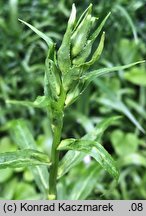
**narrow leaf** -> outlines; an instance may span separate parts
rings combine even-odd
[[[131,17],[128,13],[126,9],[119,4],[116,4],[115,7],[117,9],[122,13],[123,13],[124,16],[128,22],[132,30],[135,42],[137,43],[138,42],[138,38],[136,26],[135,26],[133,21]]]
[[[49,166],[50,164],[50,160],[49,160],[47,155],[41,152],[35,150],[29,149],[30,150],[26,149],[28,150],[23,150],[12,152],[1,153],[0,156],[0,169],[8,168],[14,168],[30,166],[42,165],[46,165]]]
[[[73,167],[80,163],[83,159],[85,157],[86,153],[81,152],[72,150],[69,150],[62,159],[59,163],[58,174],[58,178],[62,177],[65,174]],[[117,120],[121,117],[118,116],[114,116],[109,118],[104,119],[100,122],[97,125],[94,129],[81,138],[81,140],[88,140],[95,141],[95,140],[99,142],[105,130]]]
[[[37,150],[37,147],[34,139],[28,127],[26,122],[23,120],[16,120],[12,122],[11,126],[10,131],[15,142],[19,147],[19,148],[24,150],[25,149],[32,149]],[[36,183],[39,188],[42,192],[46,193],[47,189],[48,191],[48,187],[49,175],[48,170],[46,166],[35,166],[37,167],[33,167],[33,169],[30,168],[32,173],[33,173]]]
[[[109,73],[110,72],[118,71],[126,69],[138,64],[143,63],[146,61],[144,60],[145,61],[140,61],[126,65],[122,66],[118,66],[110,68],[106,68],[100,69],[93,71],[89,72],[91,73],[86,73],[82,78],[86,81],[90,82],[94,79],[103,75],[105,75]]]
[[[99,177],[99,172],[101,168],[96,166],[92,166],[92,167],[90,166],[87,170],[86,168],[86,173],[84,173],[84,175],[79,176],[78,179],[72,189],[70,193],[70,195],[69,199],[72,200],[83,200],[87,198],[90,194],[94,188],[97,183],[97,181]]]
[[[24,101],[10,100],[6,100],[6,103],[8,103],[16,105],[31,107],[38,108],[44,108],[50,105],[50,99],[49,101],[48,97],[44,96],[38,96],[35,101],[31,102],[32,101]]]
[[[64,175],[73,167],[80,163],[86,155],[85,153],[77,151],[71,150],[69,150],[62,159],[59,163],[58,172],[58,179],[62,177]]]
[[[104,91],[107,95],[106,98],[103,98],[103,97],[99,99],[99,102],[105,105],[121,112],[125,114],[138,129],[144,133],[145,133],[144,129],[143,128],[140,124],[136,119],[134,115],[133,115],[129,109],[124,103],[124,102],[120,100],[114,92],[106,86],[105,86],[101,80],[97,79],[98,80],[94,80],[94,83],[101,88],[103,92]]]
[[[92,157],[107,171],[115,178],[118,179],[119,175],[118,169],[116,167],[115,162],[108,152],[106,151],[102,145],[95,141],[87,140],[79,140],[71,139],[67,139],[62,141],[61,142],[59,146],[58,145],[58,150],[73,150],[83,152]]]
[[[31,29],[40,37],[46,42],[48,46],[52,46],[53,44],[52,40],[45,34],[40,31],[30,24],[20,19],[18,19],[18,20],[26,25]]]
[[[101,31],[102,29],[105,24],[105,23],[109,17],[111,13],[110,11],[101,23],[97,29],[91,36],[89,40],[91,40],[93,42],[97,37]]]
[[[99,58],[103,50],[105,37],[105,33],[104,31],[102,35],[98,46],[92,57],[92,59],[88,62],[87,62],[84,64],[83,65],[87,66],[85,65],[89,66],[95,63]]]

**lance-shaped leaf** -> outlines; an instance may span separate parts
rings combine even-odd
[[[53,45],[53,42],[52,41],[47,35],[40,31],[30,24],[20,19],[18,19],[18,20],[26,25],[31,29],[33,30],[31,31],[33,31],[46,42],[49,47]]]
[[[92,36],[88,39],[91,40],[93,43],[97,37],[100,33],[102,29],[105,24],[105,23],[109,17],[111,13],[110,11],[101,23],[97,29],[98,30],[94,30],[96,31],[91,35]]]
[[[69,69],[71,66],[70,52],[71,38],[73,28],[76,17],[76,9],[74,4],[73,4],[71,13],[68,23],[67,29],[65,34],[61,45],[58,51],[58,64],[60,69],[62,73],[67,73]]]
[[[103,33],[100,40],[99,45],[93,55],[90,61],[85,63],[85,64],[82,65],[89,66],[95,63],[99,58],[103,50],[105,37],[105,32],[103,32]]]
[[[58,174],[58,178],[62,177],[65,174],[73,167],[80,163],[83,159],[85,157],[86,153],[81,152],[72,150],[69,150],[62,159],[59,163]],[[97,125],[94,129],[81,138],[81,140],[88,140],[95,141],[99,142],[105,130],[117,120],[121,117],[119,116],[114,116],[112,117],[111,117],[104,119],[99,123]]]
[[[73,167],[80,163],[86,155],[85,153],[73,150],[69,150],[62,159],[59,163],[58,174],[58,179],[62,177],[64,175]]]
[[[49,58],[55,61],[56,64],[57,60],[56,62],[56,56],[55,45],[52,40],[52,39],[47,36],[47,35],[40,31],[30,24],[20,19],[18,20],[20,21],[26,25],[40,37],[46,42],[49,47],[48,54]]]
[[[11,132],[12,137],[17,145],[18,145],[20,149],[32,149],[37,150],[37,147],[34,139],[28,127],[26,122],[23,120],[16,120],[11,123],[10,133]],[[30,167],[32,174],[33,172],[34,178],[35,180],[37,185],[42,192],[46,193],[47,189],[48,191],[48,187],[49,175],[48,170],[46,166],[36,166],[35,168],[34,166],[32,170]]]
[[[9,168],[13,168],[24,167],[40,165],[45,165],[49,166],[51,164],[49,159],[47,155],[41,152],[35,150],[29,149],[30,150],[26,149],[28,150],[23,150],[12,152],[1,153],[0,156],[0,169]]]
[[[115,162],[111,156],[104,148],[102,145],[95,141],[87,140],[67,139],[66,140],[62,140],[57,149],[60,150],[73,150],[82,152],[87,154],[94,158],[105,170],[115,178],[118,179],[119,176],[119,172],[116,166]]]
[[[104,75],[105,75],[111,72],[123,70],[131,67],[138,64],[143,63],[146,61],[144,60],[145,61],[140,61],[129,64],[123,66],[119,66],[108,68],[104,68],[93,71],[92,71],[89,73],[87,73],[84,75],[82,77],[83,80],[88,81],[88,83],[89,83],[96,78],[101,76]]]
[[[90,194],[94,188],[97,184],[98,179],[100,178],[100,172],[101,168],[97,166],[93,165],[89,165],[91,166],[87,168],[85,173],[82,175],[78,177],[78,179],[73,186],[72,190],[70,192],[69,200],[83,200],[87,198]]]
[[[38,96],[35,101],[31,102],[32,101],[24,101],[10,100],[6,100],[6,103],[10,103],[11,104],[24,106],[38,108],[44,108],[50,106],[50,99],[49,101],[48,97],[44,96]]]
[[[73,59],[73,64],[76,65],[82,65],[86,60],[90,54],[91,52],[92,46],[91,41],[87,41],[86,45],[82,51],[83,52],[79,52],[81,53],[76,57]]]
[[[136,119],[135,117],[123,101],[119,99],[119,98],[111,89],[104,85],[103,86],[103,82],[101,80],[97,79],[98,80],[94,80],[95,85],[97,85],[107,96],[105,98],[103,97],[99,99],[99,102],[111,108],[121,112],[125,114],[138,129],[144,133],[145,133],[144,129],[143,128],[140,124]]]

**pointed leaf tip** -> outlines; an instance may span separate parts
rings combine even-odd
[[[88,9],[89,14],[90,12],[91,14],[93,5],[91,2]]]
[[[69,24],[74,24],[76,17],[76,8],[74,3],[73,2],[71,14],[69,20]]]
[[[30,24],[20,19],[18,19],[18,20],[27,26],[33,31],[41,38],[46,42],[48,46],[52,46],[53,44],[53,40],[52,42],[51,37],[50,39],[47,35],[40,31]]]

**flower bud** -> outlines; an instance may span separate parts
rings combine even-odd
[[[74,57],[78,55],[82,50],[86,44],[88,36],[90,31],[92,19],[90,14],[88,15],[87,15],[78,27],[74,33],[71,39],[72,49],[71,48],[71,53],[72,57]]]
[[[76,98],[80,95],[80,90],[77,84],[75,87],[70,89],[70,90],[67,94],[65,102],[65,106],[67,107],[68,106],[72,103],[73,103]]]
[[[57,54],[58,60],[58,64],[60,69],[63,74],[67,73],[69,69],[71,66],[70,50],[71,38],[73,28],[76,16],[76,9],[74,4],[73,4],[71,13],[68,23],[67,29],[65,34],[61,45],[58,51],[58,56]]]
[[[46,88],[47,88],[46,90],[51,97],[56,100],[56,98],[57,100],[60,93],[60,88],[61,84],[60,73],[59,69],[58,69],[53,61],[49,59],[46,59],[46,69],[45,67],[46,71],[45,76]]]

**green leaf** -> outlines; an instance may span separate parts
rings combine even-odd
[[[136,119],[129,109],[117,96],[111,89],[112,88],[108,88],[106,85],[105,86],[101,80],[97,79],[98,80],[94,80],[94,83],[105,93],[106,93],[107,96],[105,98],[103,97],[99,99],[99,102],[109,107],[121,112],[125,114],[138,129],[144,133],[145,133],[145,132],[143,128],[140,124]]]
[[[38,35],[40,36],[38,37],[40,37],[46,42],[48,46],[52,46],[53,44],[52,40],[46,35],[40,31],[30,24],[20,19],[18,19],[18,20],[26,25],[31,29]]]
[[[97,49],[94,53],[91,60],[85,64],[87,64],[92,65],[93,64],[98,60],[103,50],[105,38],[105,33],[104,31],[102,35]]]
[[[58,172],[58,179],[62,177],[64,175],[73,167],[80,163],[86,155],[85,153],[77,151],[71,150],[69,151],[68,151],[59,163]]]
[[[145,131],[138,121],[137,121],[135,117],[128,108],[121,100],[121,102],[119,101],[118,100],[116,104],[116,102],[112,104],[112,103],[111,101],[107,101],[106,104],[106,105],[110,106],[115,109],[119,111],[124,113],[131,121],[141,132],[145,133]]]
[[[127,38],[123,38],[119,40],[117,45],[118,47],[117,53],[120,57],[120,61],[124,64],[128,64],[137,60],[137,59],[141,59],[141,53],[139,51],[141,46],[141,42],[140,41],[137,43],[136,44],[134,40],[130,40]]]
[[[12,121],[10,130],[12,135],[12,137],[17,145],[22,149],[32,149],[37,150],[37,147],[34,139],[27,125],[26,121],[22,120],[14,120],[16,121]],[[46,193],[47,189],[48,191],[48,187],[49,175],[48,170],[46,166],[35,166],[37,167],[33,167],[33,169],[31,169],[32,174],[33,172],[34,178],[35,180],[37,185],[42,192]]]
[[[8,200],[6,199],[11,200],[15,197],[14,196],[15,191],[17,184],[18,186],[18,181],[16,177],[12,177],[10,181],[7,181],[6,185],[8,186],[6,187],[4,187],[1,195],[5,198],[2,199],[6,200],[4,199]],[[12,170],[10,167],[9,169]],[[7,169],[9,168],[5,169],[7,170]],[[2,169],[1,171],[3,171]]]
[[[13,170],[8,168],[6,169],[0,170],[0,184],[3,183],[7,182],[8,180],[12,178],[13,172]]]
[[[105,18],[103,20],[97,29],[91,36],[91,37],[88,39],[92,41],[92,43],[93,43],[101,31],[103,27],[105,24],[105,23],[109,17],[111,13],[110,11]]]
[[[109,117],[104,119],[100,121],[92,131],[88,133],[80,139],[84,140],[90,140],[100,142],[103,135],[105,131],[108,127],[112,125],[118,120],[122,117],[120,116],[111,116],[113,117]]]
[[[146,167],[146,160],[145,156],[142,155],[138,153],[134,153],[124,156],[120,159],[119,160],[118,162],[119,166],[122,166],[120,167],[125,166],[136,165]]]
[[[115,7],[117,9],[122,13],[123,13],[124,16],[128,22],[131,27],[136,44],[138,41],[138,39],[136,27],[133,22],[133,20],[132,20],[130,15],[128,13],[126,9],[119,4],[116,4]]]
[[[74,120],[83,127],[86,132],[89,133],[91,130],[91,133],[94,129],[94,124],[89,117],[88,117],[84,114],[80,113],[82,112],[77,111],[73,111],[69,113],[68,116],[72,118],[74,119],[72,120]]]
[[[88,62],[87,62],[82,65],[89,66],[95,63],[99,58],[102,52],[104,45],[105,36],[105,32],[104,31],[102,35],[98,46],[92,57],[92,59]]]
[[[122,66],[118,66],[110,68],[104,68],[93,71],[89,72],[91,73],[86,73],[83,77],[82,75],[82,79],[84,79],[86,81],[90,82],[96,78],[101,76],[104,75],[105,75],[111,72],[123,70],[129,68],[133,66],[141,63],[145,63],[145,59],[144,61],[140,61],[133,63]]]
[[[132,153],[136,152],[136,151],[138,148],[139,140],[135,134],[131,133],[123,133],[123,132],[119,130],[115,130],[111,135],[111,140],[113,145],[116,152],[119,156],[128,155]]]
[[[17,182],[17,185],[15,187],[15,191],[13,199],[16,200],[40,200],[41,198],[40,194],[36,192],[35,188],[33,187],[32,186],[32,185],[25,182],[19,182],[19,185]]]
[[[118,169],[116,167],[115,163],[113,159],[110,155],[104,148],[102,145],[95,141],[87,140],[65,139],[67,140],[62,140],[57,149],[60,150],[73,150],[82,152],[87,154],[94,158],[99,164],[115,178],[118,179],[119,175]]]
[[[134,84],[141,86],[146,86],[146,71],[144,67],[143,68],[141,67],[135,67],[128,72],[124,74],[124,78]]]
[[[97,183],[97,181],[99,177],[98,174],[99,176],[100,167],[94,166],[90,166],[90,168],[89,166],[87,170],[86,168],[86,172],[82,175],[78,177],[78,179],[70,192],[70,194],[69,199],[72,200],[83,200],[87,198],[90,194],[94,188]]]
[[[80,163],[83,159],[85,157],[86,153],[81,152],[72,150],[69,150],[62,159],[59,163],[58,172],[58,178],[62,177],[65,174],[73,167]],[[104,119],[100,122],[97,125],[94,129],[81,138],[81,140],[88,140],[95,141],[93,140],[100,141],[101,138],[104,132],[107,128],[107,127],[111,125],[117,120],[121,117],[119,116],[114,116],[112,117],[111,117]]]
[[[44,108],[50,105],[50,101],[47,96],[38,96],[35,101],[31,102],[32,101],[24,101],[10,100],[6,100],[6,103],[10,103],[11,104],[24,106],[38,108]]]
[[[1,153],[0,156],[0,169],[10,168],[14,168],[30,166],[42,165],[46,165],[48,166],[50,165],[50,161],[47,155],[41,152],[35,150],[29,149],[30,150],[26,149],[28,150],[23,150],[12,152]]]
[[[138,101],[134,101],[133,99],[127,98],[126,97],[126,102],[129,106],[130,107],[138,113],[142,118],[146,119],[146,114],[145,110],[143,106],[141,106],[141,103],[140,105]]]
[[[70,17],[68,23],[67,29],[65,35],[64,35],[62,43],[58,51],[58,64],[60,69],[63,74],[64,72],[64,74],[68,72],[69,68],[71,67],[70,50],[71,37],[74,24],[76,16],[76,9],[74,3],[72,6],[72,9]]]

